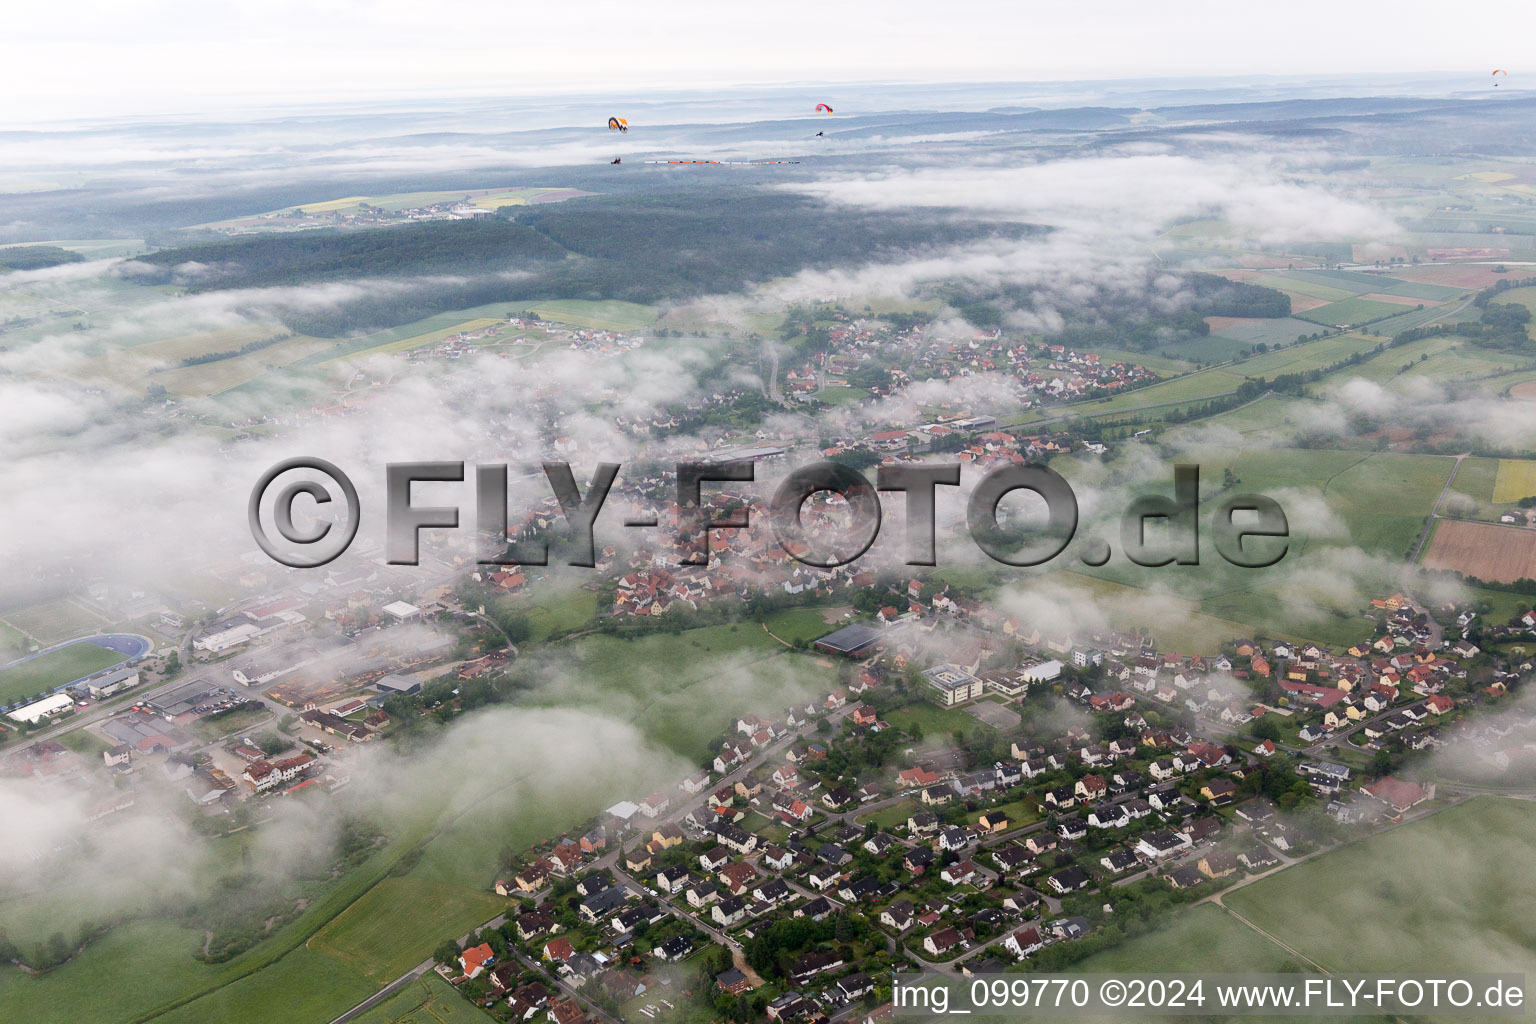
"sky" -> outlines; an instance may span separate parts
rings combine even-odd
[[[1266,75],[1455,72],[1486,76],[1493,67],[1514,67],[1536,28],[1536,4],[1491,0],[1460,16],[1447,3],[1406,0],[1388,6],[1300,0],[1276,6],[1185,0],[1161,4],[1107,0],[1091,5],[987,0],[941,4],[908,0],[851,0],[841,3],[781,0],[771,6],[668,0],[640,5],[594,0],[538,5],[485,0],[442,0],[429,6],[403,0],[239,0],[214,5],[199,0],[65,0],[52,4],[12,5],[0,41],[0,94],[7,98],[4,122],[235,110],[267,104],[458,94],[494,95],[863,81],[1081,81],[1200,75],[1247,81]]]

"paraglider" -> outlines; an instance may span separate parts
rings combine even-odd
[[[815,113],[821,113],[832,114],[834,109],[824,103],[818,103],[815,108]]]
[[[816,137],[824,137],[824,132],[820,131],[816,132]]]
[[[607,126],[610,131],[616,130],[622,132],[627,132],[628,128],[627,120],[616,116],[611,116],[607,122]]]
[[[1507,79],[1507,71],[1502,69],[1496,69],[1492,72],[1492,76],[1505,75]],[[1494,87],[1498,87],[1499,83],[1496,81],[1493,83]]]
[[[621,158],[616,158],[609,163],[612,165],[617,165],[621,164]]]

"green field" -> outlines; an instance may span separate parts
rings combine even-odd
[[[1096,954],[1070,968],[1077,973],[1176,972],[1270,973],[1282,971],[1292,959],[1286,951],[1214,905],[1204,904],[1185,909],[1163,919],[1153,931]]]
[[[1279,873],[1226,896],[1226,903],[1329,971],[1404,974],[1432,966],[1444,972],[1530,972],[1536,969],[1536,923],[1517,894],[1528,892],[1536,881],[1536,807],[1524,801],[1482,797]]]
[[[222,987],[175,1010],[151,1018],[158,1024],[206,1024],[211,1021],[239,1022],[243,1024],[286,1024],[327,1021],[377,992],[377,985],[331,958],[301,947],[256,973]],[[124,1019],[105,1013],[90,1020]]]
[[[436,329],[425,333],[388,342],[364,349],[347,351],[346,356],[334,356],[325,361],[334,361],[341,358],[379,355],[436,345],[448,337],[464,332],[478,330],[505,322],[500,318],[481,317],[463,321],[448,327]]]
[[[190,929],[159,921],[126,924],[88,946],[85,952],[67,964],[37,979],[8,964],[0,965],[0,1005],[7,1020],[60,1022],[91,1021],[120,1021],[176,998],[213,978],[219,969],[198,963],[191,955],[202,936]]]
[[[5,612],[4,619],[12,627],[30,637],[41,646],[51,646],[75,637],[101,632],[107,621],[101,616],[66,598],[46,602]]]
[[[1412,311],[1413,307],[1360,298],[1348,298],[1297,314],[1298,319],[1306,320],[1323,326],[1346,325],[1357,326]]]
[[[0,671],[0,705],[6,705],[52,689],[123,661],[123,655],[89,643],[79,642],[33,658]]]
[[[478,927],[508,908],[509,901],[484,891],[439,883],[409,876],[388,878],[322,928],[307,944],[309,949],[340,959],[350,968],[383,984],[395,979],[423,961],[445,937],[455,937]]]
[[[993,732],[992,728],[960,708],[944,708],[926,701],[918,701],[891,712],[885,716],[889,724],[897,728],[908,729],[915,725],[919,728],[926,743],[934,743],[955,734],[969,736],[978,731]]]
[[[1063,412],[1097,418],[1104,415],[1153,406],[1205,399],[1235,391],[1243,382],[1244,376],[1237,371],[1221,368],[1212,368],[1172,379],[1109,398],[1076,403],[1064,407]]]
[[[490,1017],[466,999],[447,982],[434,972],[428,972],[383,1003],[354,1020],[359,1024],[469,1024],[491,1021]]]
[[[654,325],[660,315],[655,307],[617,300],[585,300],[569,299],[521,304],[523,308],[531,308],[543,319],[576,327],[620,331],[636,330]]]
[[[770,614],[766,620],[767,629],[775,635],[792,644],[796,644],[821,637],[836,628],[837,623],[828,621],[821,608],[789,608]]]
[[[600,611],[598,593],[593,590],[574,588],[567,591],[546,595],[541,592],[533,598],[510,596],[499,597],[495,600],[503,609],[514,614],[521,613],[527,617],[531,630],[531,639],[536,642],[547,640],[550,636],[562,634],[589,626]]]
[[[700,707],[730,707],[732,712],[776,713],[792,701],[826,693],[836,684],[833,670],[817,667],[812,659],[792,654],[754,622],[691,629],[678,636],[656,634],[630,639],[595,634],[533,654],[552,668],[553,681],[529,693],[523,703],[534,706],[576,706],[635,723],[648,737],[690,759],[701,757],[707,743],[722,727],[720,715],[698,714]]]

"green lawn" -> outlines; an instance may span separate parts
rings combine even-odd
[[[1325,326],[1345,325],[1356,326],[1413,311],[1415,307],[1361,298],[1348,298],[1297,314],[1297,318]]]
[[[124,660],[122,654],[88,643],[80,642],[30,659],[0,671],[0,705],[13,703],[71,682],[81,677],[109,667]]]
[[[264,707],[252,709],[239,708],[220,715],[202,718],[191,724],[190,730],[198,736],[210,741],[231,735],[244,732],[271,717],[271,712]]]
[[[391,877],[384,881],[322,928],[307,944],[309,949],[337,958],[356,971],[383,983],[394,979],[427,958],[444,937],[454,937],[476,928],[508,908],[510,901],[485,891],[443,884],[412,877]]]
[[[917,800],[904,800],[888,807],[857,817],[856,821],[860,824],[874,823],[879,829],[890,830],[905,824],[909,817],[923,809],[922,805]]]
[[[1441,972],[1529,972],[1536,969],[1536,924],[1519,895],[1536,886],[1536,806],[1524,801],[1482,797],[1279,873],[1225,897],[1227,904],[1330,971],[1406,974],[1432,967]]]
[[[918,701],[885,715],[887,722],[897,728],[908,729],[914,724],[919,727],[925,740],[934,741],[959,733],[968,736],[977,730],[993,731],[990,726],[984,724],[961,708],[945,708],[926,701]]]

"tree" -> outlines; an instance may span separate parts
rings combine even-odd
[[[438,946],[433,955],[435,961],[446,966],[456,966],[461,950],[457,942],[450,939],[443,942]]]
[[[1254,720],[1249,732],[1257,739],[1278,742],[1281,738],[1281,731],[1278,724],[1270,717],[1266,715]]]

